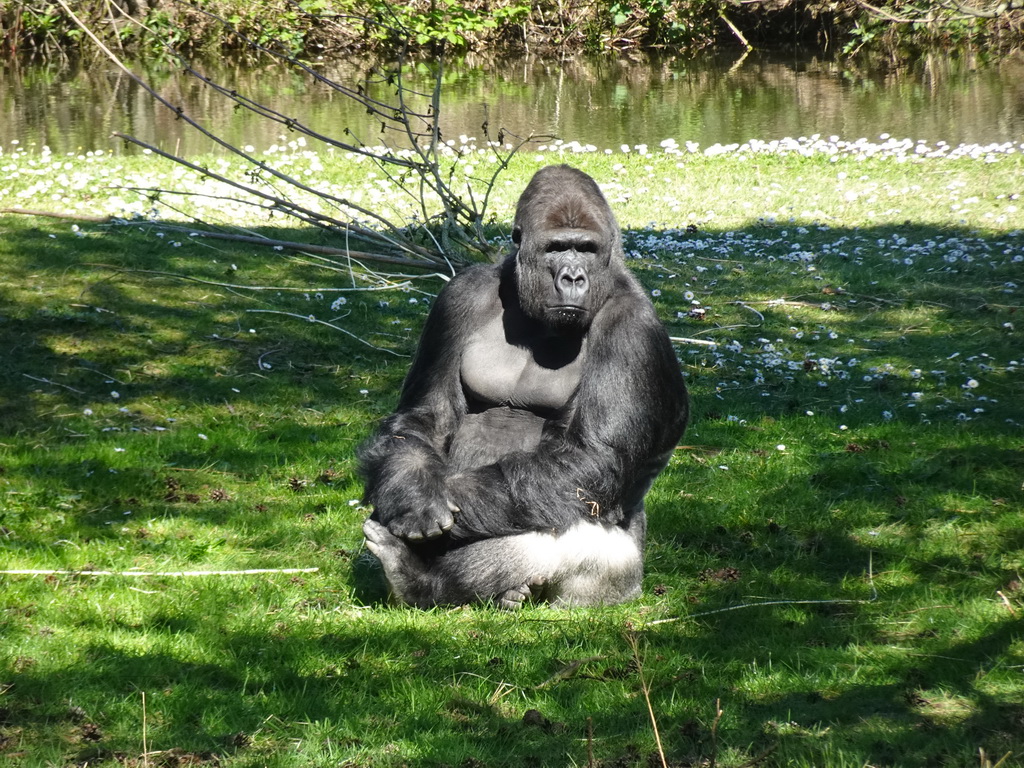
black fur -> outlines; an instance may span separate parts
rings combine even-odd
[[[359,452],[366,485],[365,501],[375,507],[366,535],[399,599],[419,606],[493,598],[514,605],[531,592],[565,603],[617,602],[638,592],[645,528],[643,497],[684,431],[688,400],[675,354],[645,291],[626,268],[618,226],[596,183],[586,174],[563,165],[538,171],[518,202],[513,237],[517,247],[501,265],[471,267],[452,279],[433,306],[396,410]],[[617,576],[619,554],[598,550],[635,546],[636,554]]]

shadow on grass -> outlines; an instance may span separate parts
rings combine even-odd
[[[0,752],[65,763],[138,762],[142,691],[147,691],[151,748],[242,764],[371,764],[560,765],[587,762],[588,717],[596,756],[612,765],[642,764],[652,749],[636,671],[645,669],[668,755],[674,764],[741,764],[772,749],[763,764],[962,764],[982,747],[1000,756],[1024,726],[1024,710],[1013,696],[1021,664],[1020,595],[1011,589],[1024,539],[1021,517],[1020,375],[1007,363],[1015,357],[1009,263],[896,263],[882,247],[867,256],[830,250],[809,271],[777,232],[754,224],[730,237],[755,252],[704,259],[694,243],[722,233],[679,235],[698,254],[633,264],[674,336],[718,340],[723,347],[680,346],[697,418],[650,500],[650,545],[645,595],[636,606],[566,613],[360,609],[347,586],[360,536],[353,448],[393,406],[407,363],[319,325],[245,309],[273,309],[334,320],[362,338],[409,355],[430,299],[421,293],[352,294],[334,311],[330,292],[240,294],[236,290],[83,266],[87,263],[188,274],[219,282],[332,287],[350,282],[269,252],[131,233],[79,237],[25,220],[3,219],[0,325],[5,347],[0,375],[0,524],[8,554],[33,567],[154,564],[172,569],[257,558],[322,567],[307,580],[185,587],[165,580],[104,604],[91,581],[6,579],[2,627],[9,639],[0,685]],[[871,245],[899,235],[918,241],[973,241],[970,233],[916,227],[812,233],[804,240]],[[642,658],[632,658],[622,634],[648,617],[705,615],[647,629]],[[828,374],[826,360],[853,358],[845,377]],[[692,291],[709,311],[704,321],[688,315]],[[966,383],[984,372],[983,402]],[[756,607],[758,600],[826,602]],[[726,713],[715,725],[713,701]]]

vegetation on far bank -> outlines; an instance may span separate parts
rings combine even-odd
[[[570,142],[521,153],[496,188],[491,237],[502,242],[516,196],[539,165],[566,160],[596,176],[625,229],[630,262],[673,336],[692,393],[695,416],[683,444],[649,496],[650,536],[643,596],[630,605],[584,610],[403,609],[375,603],[361,550],[362,509],[353,449],[391,408],[440,279],[367,277],[304,252],[209,240],[171,227],[182,215],[131,187],[165,187],[219,195],[211,179],[148,155],[2,153],[0,204],[75,214],[141,213],[138,227],[0,215],[0,530],[5,568],[51,572],[0,577],[0,757],[11,766],[368,768],[372,766],[651,766],[898,768],[1016,765],[1024,717],[1024,514],[1020,321],[1024,243],[1024,146],[972,147],[809,140],[694,149],[673,145],[584,152]],[[364,159],[312,154],[298,143],[281,148],[294,172],[381,210],[409,202]],[[256,235],[321,243],[325,237],[247,207],[190,199]],[[302,573],[239,571],[318,568]]]
[[[377,0],[121,0],[83,0],[68,5],[58,0],[0,0],[0,51],[6,55],[39,55],[55,58],[78,53],[84,37],[68,13],[69,7],[113,48],[135,55],[165,55],[167,43],[189,53],[247,52],[253,44],[278,48],[292,55],[311,57],[358,51],[388,53],[408,47],[430,54],[442,43],[450,50],[498,54],[536,52],[546,55],[565,55],[580,51],[659,49],[685,55],[715,46],[789,48],[803,46],[849,54],[864,50],[884,51],[898,59],[927,47],[971,48],[993,54],[1019,47],[1024,33],[1024,10],[1019,0],[958,0],[949,3],[884,0],[871,4],[857,0],[687,0],[612,0],[530,3],[514,0],[452,2],[423,0],[398,5]]]

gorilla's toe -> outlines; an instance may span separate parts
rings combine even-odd
[[[363,531],[367,548],[386,565],[386,560],[398,555],[405,546],[399,539],[389,532],[386,527],[371,519],[367,519],[363,525]]]
[[[508,610],[514,610],[520,608],[532,593],[529,585],[524,583],[506,591],[496,597],[496,604],[501,608]]]
[[[544,576],[537,576],[524,583],[510,589],[496,597],[496,602],[499,607],[510,610],[519,609],[528,598],[538,599],[547,580]]]

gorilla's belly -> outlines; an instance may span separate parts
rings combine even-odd
[[[504,407],[495,407],[482,412],[465,414],[450,447],[449,456],[449,467],[455,472],[464,471],[494,463],[503,456],[516,451],[532,451],[538,447],[545,419],[529,411]]]

